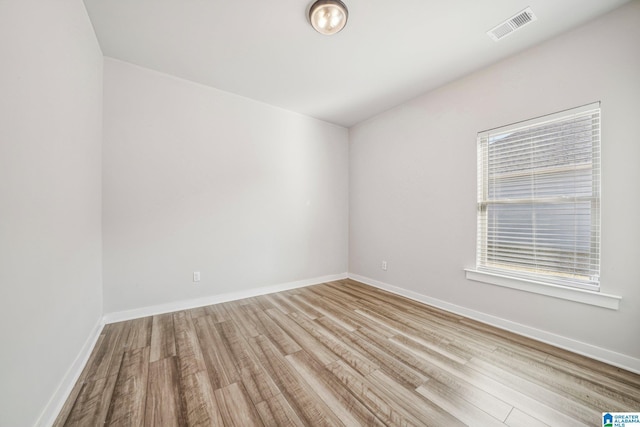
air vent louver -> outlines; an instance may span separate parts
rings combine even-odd
[[[507,20],[499,24],[488,32],[487,33],[492,40],[497,41],[503,38],[533,21],[538,19],[530,8],[526,8],[526,9],[513,16]]]

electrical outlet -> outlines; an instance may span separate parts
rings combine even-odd
[[[383,260],[381,264],[381,269],[385,271],[387,270],[387,261]]]
[[[201,280],[201,276],[200,272],[193,272],[193,282],[199,282]]]

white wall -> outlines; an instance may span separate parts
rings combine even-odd
[[[591,23],[413,100],[350,129],[350,272],[371,279],[439,300],[631,357],[640,360],[640,283],[637,270],[640,258],[640,198],[640,119],[640,2],[635,1]],[[479,131],[585,104],[602,100],[602,154],[603,158],[602,257],[601,292],[623,296],[620,309],[616,311],[466,280],[462,268],[475,266],[476,205],[476,135]],[[379,266],[383,259],[388,261],[388,270],[383,272]]]
[[[102,55],[81,0],[40,1],[36,0],[2,0],[0,6],[0,217],[0,426],[27,426],[34,425],[52,397],[68,378],[67,374],[102,315],[101,264],[101,171]]]
[[[104,235],[104,284],[105,312],[109,313],[343,273],[347,272],[348,208],[348,134],[346,129],[220,91],[111,59],[105,59],[103,223]],[[203,279],[197,285],[192,282],[192,271],[200,271]]]

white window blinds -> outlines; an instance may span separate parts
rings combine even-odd
[[[597,103],[485,132],[478,133],[478,214],[477,269],[544,282],[599,290],[600,252],[600,107]]]

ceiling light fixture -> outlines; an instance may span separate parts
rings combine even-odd
[[[309,19],[311,24],[315,30],[324,35],[332,35],[342,30],[346,24],[348,17],[348,11],[346,6],[341,0],[316,0],[309,9]]]

